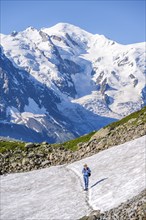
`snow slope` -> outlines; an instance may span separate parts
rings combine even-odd
[[[77,219],[85,215],[90,213],[92,209],[108,210],[131,198],[141,192],[145,187],[145,160],[144,156],[145,152],[145,144],[146,136],[144,136],[135,140],[116,146],[85,159],[68,165],[52,167],[40,170],[24,173],[11,174],[1,177],[1,220],[8,220],[13,219],[17,220],[21,219],[26,220],[30,219],[41,220],[46,219],[51,220],[70,219]],[[84,163],[88,164],[92,170],[92,174],[90,178],[90,188],[88,193],[83,191],[83,184],[81,171]]]

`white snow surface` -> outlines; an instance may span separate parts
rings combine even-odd
[[[126,45],[119,44],[109,39],[102,35],[89,33],[82,29],[73,25],[65,23],[60,23],[52,27],[38,30],[32,27],[30,27],[23,31],[17,33],[16,31],[9,35],[0,34],[2,51],[8,59],[12,62],[14,66],[21,70],[26,70],[29,75],[29,80],[36,84],[41,85],[49,89],[61,102],[57,104],[54,98],[54,102],[59,110],[60,114],[70,121],[73,130],[70,132],[68,126],[63,126],[70,133],[66,135],[60,131],[60,135],[52,138],[57,142],[65,141],[69,138],[77,136],[73,134],[82,135],[98,129],[114,120],[119,119],[136,111],[141,109],[146,103],[145,98],[145,42],[136,44]],[[9,101],[2,103],[9,113],[8,122],[24,125],[33,130],[41,133],[45,130],[46,134],[52,136],[52,126],[54,131],[58,133],[58,127],[62,127],[61,119],[54,124],[50,117],[54,117],[51,112],[50,107],[45,107],[44,103],[50,100],[42,101],[43,96],[39,98],[39,102],[43,104],[40,109],[33,94],[28,94],[27,99],[27,103],[21,113],[19,111],[21,100],[17,107],[11,106]],[[8,90],[11,84],[6,81],[3,86],[4,90]],[[21,89],[14,74],[14,81],[17,86],[17,92]]]
[[[1,177],[1,220],[8,220],[13,219],[17,220],[21,219],[26,220],[32,219],[39,220],[56,220],[77,219],[90,213],[92,209],[98,209],[105,211],[117,206],[141,192],[145,187],[145,146],[146,136],[144,136],[121,145],[112,147],[97,154],[79,161],[73,163],[69,165],[57,166],[34,171],[24,173],[10,174]],[[83,187],[82,168],[84,163],[88,164],[92,171],[92,174],[90,178],[89,190],[87,193],[83,191]]]
[[[74,99],[74,101],[83,106],[89,110],[90,108],[99,115],[101,111],[98,112],[96,103],[91,102],[93,98],[91,94],[96,90],[98,85],[104,83],[104,79],[110,88],[105,91],[106,95],[112,98],[109,103],[109,107],[103,109],[103,113],[106,117],[108,112],[109,117],[115,117],[115,113],[120,114],[122,117],[135,111],[140,109],[143,104],[141,92],[145,85],[144,64],[145,66],[145,43],[126,45],[119,44],[109,39],[102,35],[88,33],[82,29],[73,25],[65,23],[60,23],[50,28],[43,28],[40,30],[30,27],[23,31],[18,33],[15,37],[8,35],[0,34],[2,47],[5,54],[13,63],[17,67],[27,70],[30,74],[40,82],[55,91],[61,99],[65,97]],[[70,70],[68,73],[71,77],[77,93],[75,98],[66,96],[56,85],[64,85],[64,73],[59,72],[57,66],[60,62],[58,56],[54,54],[54,47],[57,51],[62,60],[67,59],[74,62],[80,66],[82,70],[80,73],[77,72],[73,75]],[[100,90],[102,100],[104,102],[104,97]],[[88,100],[83,97],[89,95]],[[45,35],[45,41],[41,34]],[[70,85],[70,81],[68,81],[68,86]],[[84,104],[82,101],[83,98]]]

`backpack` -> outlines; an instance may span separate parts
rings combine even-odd
[[[90,177],[91,176],[91,172],[88,172],[88,176]],[[89,170],[88,167],[87,169]]]

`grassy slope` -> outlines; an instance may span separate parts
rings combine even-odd
[[[131,114],[124,118],[118,121],[106,126],[105,128],[109,127],[111,131],[119,126],[124,124],[128,122],[133,119],[137,119],[135,120],[133,120],[133,126],[137,126],[136,125],[140,117],[142,118],[144,124],[145,122],[146,124],[146,107],[145,107],[140,110]],[[92,132],[88,134],[77,138],[73,140],[68,141],[64,143],[58,144],[54,144],[51,146],[58,147],[64,147],[64,148],[69,150],[76,151],[78,148],[77,144],[81,142],[83,143],[88,142],[90,139],[96,132]],[[0,144],[0,153],[3,153],[7,151],[11,151],[13,152],[20,149],[21,151],[25,151],[25,146],[24,148],[25,143],[13,141],[1,141]]]
[[[25,144],[21,142],[11,141],[1,141],[0,144],[0,153],[3,153],[7,151],[23,150],[25,150],[24,144],[25,146]]]
[[[88,134],[77,138],[73,140],[71,140],[61,144],[55,144],[52,146],[58,147],[62,146],[66,149],[73,150],[71,151],[76,151],[78,148],[77,144],[83,142],[84,143],[89,141],[90,139],[96,132],[92,132]]]
[[[128,122],[128,121],[132,119],[137,119],[135,120],[134,120],[133,124],[135,127],[140,116],[142,116],[144,124],[145,122],[146,124],[146,115],[145,117],[146,111],[146,106],[144,107],[140,110],[129,115],[118,121],[112,123],[112,124],[105,126],[107,127],[111,127],[109,128],[113,129]]]

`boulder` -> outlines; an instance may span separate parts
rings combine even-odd
[[[16,162],[14,162],[11,164],[13,168],[16,168],[18,165],[18,163]]]
[[[28,148],[26,149],[30,148],[34,148],[36,146],[34,144],[30,142],[31,143],[26,143],[25,146],[25,148]]]
[[[38,153],[35,155],[38,159],[40,157],[44,157],[44,154],[39,152],[40,153]]]
[[[27,165],[29,163],[29,159],[27,158],[23,158],[22,163],[23,166]]]
[[[42,145],[48,145],[48,142],[45,142],[45,141],[40,144]]]
[[[77,147],[80,147],[78,148],[82,147],[83,143],[81,142],[80,141],[77,145]]]
[[[36,155],[35,154],[34,152],[30,152],[28,155],[28,158],[32,158]]]
[[[54,159],[54,155],[51,153],[52,154],[48,154],[48,158],[49,160],[53,160]]]
[[[101,129],[94,134],[91,138],[91,140],[95,140],[94,141],[101,138],[105,137],[109,134],[110,130],[108,127],[106,128]]]
[[[100,216],[101,213],[100,210],[95,210],[91,212],[89,216],[89,219],[87,220],[97,220]]]
[[[50,161],[46,160],[47,161],[43,161],[41,164],[42,166],[49,165],[52,163]]]

